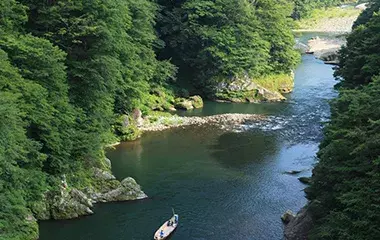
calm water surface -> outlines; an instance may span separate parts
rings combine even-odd
[[[248,123],[234,128],[222,129],[208,126],[174,129],[158,133],[146,133],[140,141],[122,144],[107,154],[112,161],[114,174],[119,180],[131,175],[135,178],[150,198],[146,200],[132,202],[101,204],[95,206],[95,215],[68,221],[48,221],[40,223],[41,240],[146,240],[152,239],[153,233],[170,215],[172,206],[180,216],[180,225],[171,240],[225,240],[229,239],[250,240],[271,240],[282,239],[283,227],[280,218],[281,214],[288,209],[298,211],[306,202],[303,191],[304,185],[298,181],[297,177],[311,175],[311,169],[315,161],[315,156],[321,137],[322,124],[329,118],[328,100],[335,96],[333,89],[335,82],[332,76],[332,68],[311,56],[303,56],[303,60],[296,72],[294,92],[289,95],[287,103],[265,104],[227,104],[207,102],[203,109],[181,114],[186,115],[210,115],[222,113],[256,113],[268,115],[268,120],[258,123]],[[283,173],[292,170],[304,171],[295,177]]]

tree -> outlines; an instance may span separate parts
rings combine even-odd
[[[314,203],[310,205],[315,222],[314,226],[310,234],[310,239],[343,239],[347,240],[376,239],[380,233],[378,226],[380,225],[380,202],[378,196],[380,192],[380,144],[378,140],[380,136],[380,112],[378,107],[380,103],[380,63],[378,55],[380,34],[379,36],[380,19],[378,14],[374,13],[369,17],[368,12],[363,12],[364,17],[360,17],[360,24],[355,27],[353,32],[347,38],[347,46],[340,51],[340,62],[335,74],[342,80],[339,84],[339,96],[331,104],[331,120],[325,128],[325,136],[318,153],[319,162],[313,171],[312,184],[306,191],[308,198]]]
[[[380,40],[380,15],[374,14],[372,18],[365,24],[356,27],[352,33],[347,38],[347,46],[343,47],[339,56],[339,64],[335,76],[342,78],[341,84],[347,87],[354,87],[361,84],[367,84],[371,81],[373,76],[380,74]]]
[[[284,1],[282,8],[275,1],[265,0],[257,1],[237,0],[231,1],[223,0],[211,1],[189,0],[187,1],[159,1],[162,6],[158,27],[159,36],[167,43],[166,48],[159,55],[164,58],[173,57],[173,61],[179,68],[180,76],[187,75],[188,83],[195,87],[196,91],[207,97],[213,97],[220,84],[245,76],[254,78],[269,74],[280,73],[289,73],[298,61],[298,55],[292,48],[294,38],[290,31],[289,23],[286,18],[291,12],[291,5]]]

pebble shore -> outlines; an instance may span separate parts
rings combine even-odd
[[[144,124],[139,129],[144,132],[161,131],[171,128],[181,127],[186,126],[194,125],[198,126],[207,124],[211,125],[215,125],[226,126],[237,125],[249,121],[256,121],[265,120],[266,118],[265,116],[256,114],[222,114],[218,115],[200,117],[195,116],[193,117],[183,117],[175,115],[168,117],[161,117],[151,124],[147,119]],[[149,117],[146,118],[149,119]]]

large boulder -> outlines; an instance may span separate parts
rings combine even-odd
[[[279,93],[275,91],[271,91],[265,88],[258,86],[257,91],[258,91],[257,94],[265,101],[274,102],[283,101],[287,99]]]
[[[204,104],[202,98],[200,96],[196,95],[194,96],[189,97],[190,101],[191,99],[192,105],[195,108],[202,108]]]
[[[51,214],[52,219],[69,219],[76,218],[80,216],[89,215],[94,213],[90,208],[92,207],[92,201],[84,193],[77,189],[74,188],[70,190],[64,190],[61,195],[54,196],[52,202],[50,206]]]
[[[302,41],[297,40],[294,47],[295,49],[300,51],[302,53],[308,52],[309,51],[309,47],[308,45],[301,42]]]
[[[288,210],[281,216],[281,220],[286,224],[287,224],[295,218],[295,214],[290,210]]]
[[[99,193],[95,195],[96,199],[96,201],[103,202],[125,201],[130,200],[135,200],[147,198],[147,196],[141,189],[140,185],[138,185],[134,179],[130,177],[123,179],[123,181],[119,184],[119,186],[107,192],[103,193]]]
[[[324,61],[324,63],[333,65],[337,65],[339,64],[338,51],[328,51],[330,52],[325,52],[320,55],[319,59],[322,59],[320,60]]]
[[[108,171],[97,168],[93,168],[94,177],[97,179],[102,180],[114,180],[117,178],[113,175]]]
[[[190,110],[194,108],[193,106],[193,102],[190,100],[189,100],[182,98],[178,98],[177,100],[176,98],[175,104],[175,108],[177,109],[186,110]]]
[[[220,82],[217,88],[217,93],[216,95],[219,100],[224,100],[234,102],[256,102],[263,101],[274,102],[283,101],[287,99],[278,91],[272,91],[267,89],[256,83],[247,75],[240,78],[235,78],[228,82]]]
[[[307,240],[308,238],[308,234],[311,229],[313,225],[313,222],[311,214],[307,207],[305,207],[299,211],[295,216],[290,212],[287,214],[286,212],[283,216],[286,221],[282,220],[285,222],[284,235],[286,240]]]
[[[307,184],[311,184],[311,178],[309,177],[299,177],[298,180],[302,183]]]
[[[104,161],[105,167],[110,170],[112,167],[111,160],[106,157],[105,156]]]

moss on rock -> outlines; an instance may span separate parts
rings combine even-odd
[[[197,109],[198,108],[202,108],[204,104],[203,101],[203,99],[198,95],[194,95],[196,96],[192,96],[188,98],[191,100],[192,104],[193,107]]]

